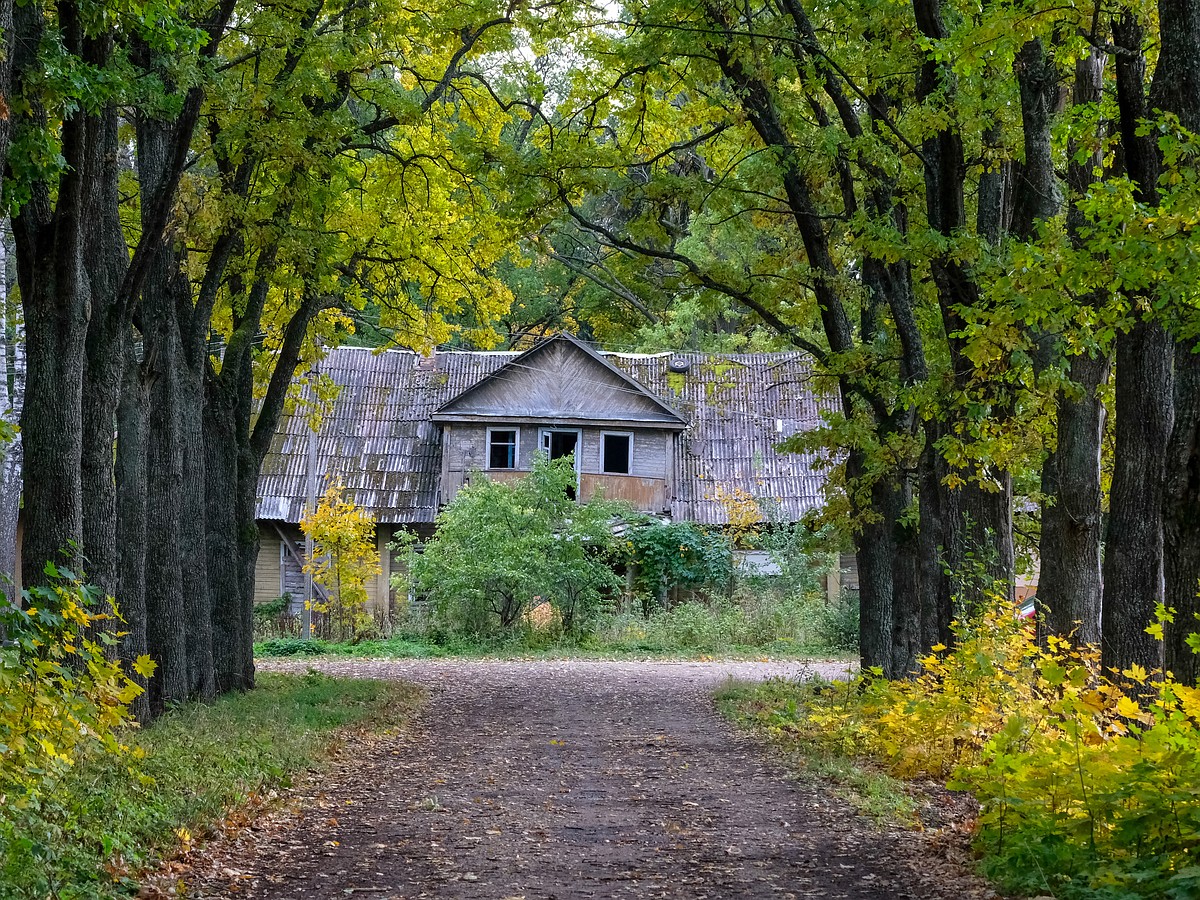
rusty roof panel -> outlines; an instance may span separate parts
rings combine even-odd
[[[716,494],[718,487],[739,488],[772,504],[782,520],[794,521],[822,502],[823,474],[815,454],[780,454],[774,449],[779,440],[819,426],[821,409],[833,408],[833,399],[822,391],[808,357],[800,353],[723,355],[695,354],[639,355],[604,353],[603,358],[675,409],[689,422],[677,444],[671,508],[674,519],[721,525],[728,520]],[[429,523],[436,517],[441,463],[440,428],[429,420],[435,410],[517,357],[516,353],[446,351],[425,359],[411,352],[342,348],[330,352],[321,369],[342,387],[317,439],[319,477],[340,477],[355,501],[383,523]],[[259,485],[258,518],[299,522],[306,498],[307,425],[301,416],[286,416],[264,462]],[[667,362],[683,358],[689,364],[687,373],[670,373]]]

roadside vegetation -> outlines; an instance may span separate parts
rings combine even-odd
[[[856,597],[844,594],[829,599],[820,581],[833,564],[826,535],[811,533],[804,525],[774,525],[752,497],[718,492],[732,525],[710,531],[689,523],[662,522],[600,497],[579,503],[569,497],[576,477],[570,461],[539,459],[528,477],[510,483],[475,478],[439,516],[437,535],[421,547],[407,540],[404,573],[392,579],[397,602],[390,610],[367,611],[361,578],[353,582],[363,599],[352,605],[333,600],[311,607],[317,640],[302,641],[290,597],[257,607],[257,655],[345,654],[414,657],[458,655],[743,655],[806,656],[856,653],[859,628]],[[371,529],[362,527],[363,515],[331,489],[314,518],[324,523],[324,538],[316,542],[317,557],[364,556],[375,547]],[[741,551],[754,551],[771,574],[744,564]],[[349,595],[351,579],[342,577],[340,588],[329,597]],[[328,574],[336,566],[318,561],[308,565]]]
[[[420,699],[415,688],[403,683],[336,679],[313,673],[302,677],[261,676],[254,691],[227,695],[213,704],[188,704],[171,710],[144,729],[137,729],[129,705],[141,690],[107,654],[106,632],[98,628],[105,614],[95,612],[96,591],[80,584],[70,573],[56,572],[51,587],[30,591],[25,610],[2,607],[9,642],[0,651],[0,897],[20,900],[126,897],[136,892],[139,873],[215,831],[247,822],[247,812],[267,801],[299,773],[320,766],[344,727],[384,729],[402,725]]]
[[[954,791],[968,791],[979,804],[975,841],[985,874],[1007,892],[1072,900],[1132,898],[1194,898],[1200,893],[1200,690],[1135,665],[1119,673],[1102,671],[1098,651],[1052,635],[1040,646],[1031,623],[1016,619],[998,596],[989,607],[955,625],[955,648],[935,647],[912,680],[888,681],[873,670],[842,684],[782,682],[733,686],[722,694],[721,707],[731,718],[774,740],[812,773],[831,779],[869,808],[899,780],[934,779]],[[1160,609],[1160,622],[1147,630],[1159,637],[1169,613]],[[909,812],[901,802],[891,812],[902,819]]]

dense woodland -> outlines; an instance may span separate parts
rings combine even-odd
[[[6,311],[6,391],[24,402],[4,463],[23,460],[23,583],[45,583],[47,561],[67,562],[119,604],[128,659],[146,652],[159,664],[138,714],[252,685],[251,623],[257,474],[281,416],[290,405],[320,411],[294,383],[323,348],[344,340],[415,347],[514,344],[565,327],[617,348],[798,348],[811,353],[841,408],[820,433],[803,439],[835,450],[827,515],[854,544],[860,568],[862,662],[902,677],[929,646],[952,642],[951,619],[1011,585],[1020,556],[1038,555],[1045,628],[1100,642],[1105,666],[1166,666],[1194,683],[1197,661],[1185,642],[1200,607],[1200,382],[1194,229],[1200,214],[1200,2],[1114,3],[799,2],[459,3],[292,2],[0,3],[0,148],[16,278]],[[1145,631],[1160,602],[1177,610],[1161,644]],[[1,536],[14,528],[11,476],[6,476]]]

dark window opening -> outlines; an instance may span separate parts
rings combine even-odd
[[[548,431],[543,433],[543,449],[552,460],[572,455],[576,450],[578,439],[578,432],[572,431]]]
[[[579,436],[578,431],[565,431],[550,430],[541,432],[542,449],[551,460],[572,456],[576,453]],[[565,493],[568,499],[575,500],[577,492],[575,486],[570,486]]]
[[[517,462],[517,430],[491,430],[488,435],[488,467],[494,469],[515,469]]]
[[[606,474],[630,474],[631,468],[631,436],[626,434],[603,434],[602,439],[602,472]]]

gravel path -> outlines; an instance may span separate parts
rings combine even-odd
[[[424,684],[432,695],[414,727],[399,735],[351,749],[328,777],[306,788],[290,812],[246,830],[236,840],[214,847],[186,880],[188,898],[242,897],[281,900],[308,898],[650,898],[959,898],[990,894],[908,832],[881,832],[829,794],[792,780],[758,743],[733,731],[713,710],[711,690],[728,678],[836,676],[846,671],[841,663],[529,661],[466,661],[306,660],[268,663],[263,670],[302,672],[313,666],[332,674],[402,678]]]

